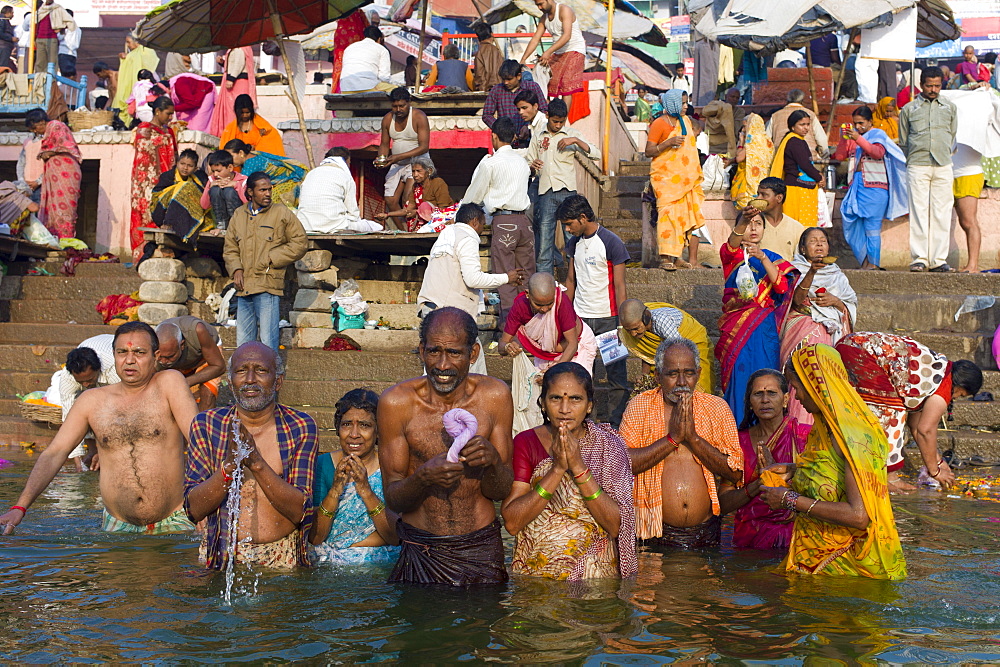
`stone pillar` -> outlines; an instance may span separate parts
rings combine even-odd
[[[295,329],[294,342],[295,347],[321,347],[333,331],[331,315],[331,297],[338,284],[338,269],[332,265],[332,253],[327,250],[315,249],[308,252],[294,264],[297,271],[298,287],[289,317],[290,322]]]
[[[139,300],[143,302],[138,309],[139,320],[154,326],[166,319],[188,314],[186,303],[188,298],[188,289],[185,283],[186,268],[182,260],[162,258],[151,258],[140,264],[138,272],[143,281],[139,290]]]

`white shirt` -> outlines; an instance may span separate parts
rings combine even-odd
[[[497,210],[524,211],[529,207],[530,203],[527,190],[530,176],[530,169],[526,160],[508,145],[503,145],[491,155],[484,156],[474,171],[470,184],[461,203],[481,203],[488,213],[492,214]]]
[[[538,111],[535,116],[528,125],[532,138],[537,134],[543,131],[547,125],[547,117],[544,112]],[[523,148],[511,149],[519,155],[526,156],[529,148],[527,146]]]
[[[326,158],[314,169],[307,173],[302,183],[299,202],[298,217],[307,233],[331,233],[349,229],[351,224],[360,220],[360,213],[357,201],[356,185],[349,169],[341,157]]]
[[[96,352],[101,364],[101,371],[97,380],[97,386],[104,386],[119,383],[120,379],[115,369],[113,349],[113,334],[100,334],[82,341],[77,348],[90,348]],[[63,411],[63,420],[65,420],[77,397],[84,391],[84,387],[78,382],[69,371],[63,369],[56,374],[61,374],[58,387]]]
[[[983,156],[973,148],[964,144],[957,144],[955,151],[952,156],[953,174],[954,178],[980,174],[984,173],[981,162]]]
[[[340,84],[342,92],[346,93],[371,90],[380,82],[391,82],[390,54],[384,46],[369,38],[365,38],[348,46],[343,52]]]
[[[582,152],[578,145],[574,144],[565,150],[559,150],[558,145],[565,138],[580,139],[590,148],[586,155],[592,159],[600,159],[600,154],[593,142],[587,140],[577,131],[567,124],[557,133],[549,132],[547,125],[537,132],[533,130],[531,142],[527,151],[526,160],[530,163],[539,158],[543,164],[539,172],[538,193],[544,194],[550,191],[568,190],[576,192],[576,152]],[[548,148],[543,148],[545,139],[548,139]]]
[[[481,290],[497,287],[508,282],[507,274],[492,274],[483,272],[480,255],[480,238],[475,229],[464,223],[453,223],[441,231],[429,254],[429,259],[418,296],[418,304],[430,302],[440,307],[451,305],[458,306],[475,317],[482,299]],[[455,261],[465,289],[454,284],[456,278]]]
[[[82,29],[78,27],[72,31],[67,30],[57,36],[59,44],[58,50],[58,54],[76,57],[80,44],[82,36]]]

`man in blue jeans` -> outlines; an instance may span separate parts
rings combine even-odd
[[[526,158],[537,177],[538,198],[534,210],[534,228],[537,272],[552,273],[554,266],[562,264],[562,255],[556,246],[556,233],[563,233],[557,230],[556,211],[563,202],[570,197],[576,195],[576,160],[575,153],[579,152],[591,159],[599,158],[599,152],[596,147],[586,142],[580,133],[568,126],[567,121],[568,110],[564,101],[557,99],[549,102],[547,122],[539,131],[533,131]]]
[[[272,203],[272,184],[269,176],[263,172],[254,172],[247,178],[247,191],[250,196],[247,204],[237,209],[230,220],[226,233],[223,255],[226,267],[237,289],[237,347],[256,339],[277,351],[279,347],[280,298],[284,292],[285,269],[306,254],[308,242],[303,226],[296,216],[280,202]]]

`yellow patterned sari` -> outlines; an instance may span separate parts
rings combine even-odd
[[[702,173],[692,121],[686,117],[670,120],[665,116],[659,116],[650,126],[648,140],[658,144],[676,136],[682,136],[685,142],[677,148],[670,148],[653,158],[650,167],[650,181],[656,197],[657,212],[658,254],[678,258],[686,244],[689,233],[704,226],[705,222],[703,211],[705,196],[702,187]]]
[[[761,180],[768,176],[774,151],[773,144],[761,115],[750,113],[744,121],[745,129],[743,143],[745,159],[738,163],[737,170],[731,185],[731,197],[738,209],[744,209],[757,194],[757,189]]]
[[[818,225],[819,199],[819,184],[813,188],[805,188],[786,184],[786,194],[783,206],[783,212],[807,227],[813,227]],[[773,159],[769,176],[784,180],[784,173],[786,146],[791,139],[803,139],[790,130],[780,142]],[[800,179],[804,176],[800,171]]]
[[[828,345],[811,345],[796,351],[791,358],[796,372],[809,395],[821,408],[804,450],[798,459],[791,487],[806,497],[833,502],[846,502],[846,466],[850,466],[858,485],[870,522],[866,530],[841,526],[801,513],[796,515],[794,529],[784,566],[787,571],[809,574],[824,574],[898,580],[906,577],[906,567],[888,495],[885,464],[888,453],[888,443],[878,422],[850,384],[839,353]]]

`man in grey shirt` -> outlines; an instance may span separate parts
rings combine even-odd
[[[899,125],[899,143],[906,154],[910,217],[911,271],[949,272],[953,270],[946,262],[951,232],[951,213],[954,202],[952,158],[957,128],[957,109],[952,102],[940,96],[943,78],[942,71],[937,67],[927,67],[921,73],[921,94],[904,107],[900,114]]]

